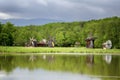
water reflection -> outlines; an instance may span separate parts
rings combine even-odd
[[[106,63],[110,64],[112,60],[112,55],[106,55],[105,54],[104,59],[106,62]]]
[[[50,55],[45,54],[41,55],[30,55],[22,56],[24,55],[18,56],[11,56],[13,55],[5,56],[6,55],[0,56],[0,80],[110,80],[119,80],[120,78],[120,56],[118,55]]]
[[[86,62],[88,66],[92,66],[94,63],[94,55],[87,55],[86,58]]]

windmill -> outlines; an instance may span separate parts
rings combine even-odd
[[[112,44],[111,40],[107,40],[106,42],[101,45],[103,45],[103,49],[111,49],[112,48]]]
[[[34,40],[33,36],[31,39],[30,37],[30,44],[29,42],[30,46],[36,47],[37,46],[37,42],[35,38]]]

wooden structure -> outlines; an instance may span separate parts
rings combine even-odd
[[[32,37],[33,38],[30,38],[29,42],[25,43],[25,46],[28,47],[48,47],[46,46],[50,47],[54,47],[55,46],[54,41],[55,43],[55,39],[50,37],[49,40],[44,39],[38,42],[37,41],[37,40]]]
[[[94,44],[95,38],[87,38],[86,41],[86,47],[89,48],[94,48]]]
[[[36,39],[34,39],[33,37],[29,39],[29,42],[26,42],[25,45],[27,47],[36,47],[37,46],[37,42]]]
[[[51,37],[50,36],[47,42],[48,43],[48,47],[54,47],[55,45],[55,39]]]
[[[90,35],[90,36],[85,39],[86,43],[86,47],[89,48],[94,48],[94,42],[96,38]]]
[[[35,47],[37,47],[37,43],[36,39],[32,38],[30,40],[30,46]]]
[[[38,47],[45,47],[49,44],[47,44],[47,41],[48,40],[44,39],[38,43],[37,44]]]

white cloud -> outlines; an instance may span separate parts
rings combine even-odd
[[[6,13],[0,12],[0,19],[10,19],[15,18],[19,18],[21,17],[11,15]]]
[[[12,16],[8,14],[4,13],[0,13],[0,19],[7,19],[12,18]]]

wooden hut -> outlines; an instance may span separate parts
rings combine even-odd
[[[48,43],[47,45],[47,41],[48,40],[44,39],[42,40],[38,43],[37,44],[38,47],[47,47]]]
[[[94,48],[94,42],[96,38],[91,36],[92,37],[88,37],[85,39],[86,43],[86,47],[89,48]]]

